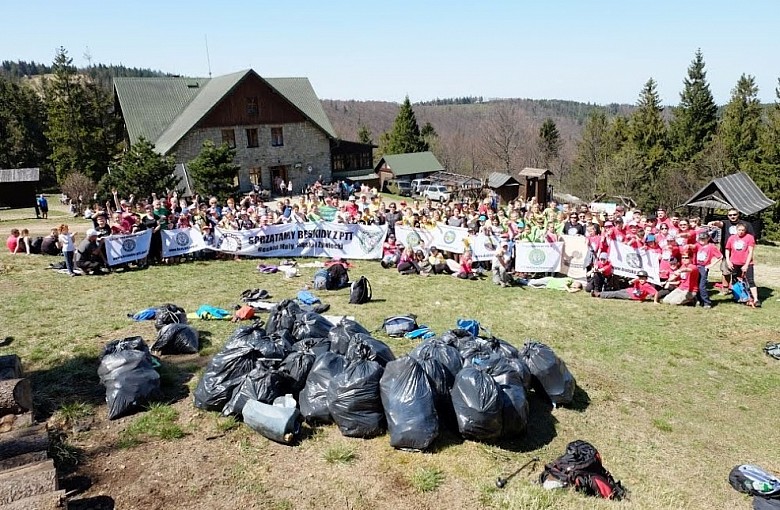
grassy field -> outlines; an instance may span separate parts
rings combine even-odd
[[[719,297],[713,310],[596,300],[582,293],[495,287],[487,280],[472,282],[445,277],[404,277],[373,262],[359,261],[351,276],[367,275],[374,289],[374,301],[362,306],[348,305],[348,290],[315,293],[332,306],[330,313],[351,315],[371,330],[392,314],[412,312],[438,332],[454,327],[457,317],[477,318],[497,336],[521,347],[527,337],[550,344],[566,362],[580,386],[575,407],[552,410],[539,398],[531,398],[531,421],[527,435],[515,442],[490,445],[461,440],[453,434],[444,434],[427,454],[393,451],[386,436],[368,440],[344,439],[333,425],[309,430],[299,446],[287,447],[271,443],[239,424],[193,408],[191,393],[207,361],[217,352],[235,326],[227,322],[198,322],[204,343],[198,356],[164,357],[162,371],[165,402],[135,416],[109,422],[96,372],[101,347],[111,339],[138,334],[153,343],[153,325],[128,321],[127,313],[171,301],[190,311],[205,303],[229,309],[245,288],[265,288],[277,299],[291,297],[311,279],[315,269],[302,269],[302,277],[287,281],[279,275],[260,275],[254,270],[257,260],[200,262],[94,277],[71,278],[44,269],[53,258],[0,255],[0,354],[18,353],[33,381],[39,419],[49,419],[68,434],[66,447],[74,475],[89,478],[92,485],[75,499],[110,498],[118,508],[355,508],[712,509],[749,508],[750,502],[727,484],[728,471],[737,463],[752,462],[780,472],[777,392],[780,387],[780,363],[765,356],[760,349],[769,340],[780,341],[780,308],[775,289],[762,288],[763,309],[752,310]],[[495,477],[512,471],[535,455],[549,463],[573,439],[586,439],[600,449],[606,467],[631,490],[631,501],[620,503],[600,501],[567,492],[546,492],[534,483],[542,464],[519,475],[503,490],[495,489]],[[401,356],[416,343],[379,336]],[[48,228],[48,223],[17,217],[0,222],[0,233],[25,221]],[[780,260],[780,250],[761,246],[765,260]]]

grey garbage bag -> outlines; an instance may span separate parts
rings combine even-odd
[[[425,373],[414,358],[407,356],[387,363],[380,382],[380,394],[387,421],[387,427],[390,434],[390,445],[396,448],[420,450],[427,449],[439,434],[439,422],[434,401],[434,395]]]
[[[299,396],[300,411],[303,416],[309,423],[331,423],[332,419],[328,407],[328,389],[333,378],[344,370],[347,364],[346,360],[342,355],[331,352],[325,352],[317,357],[308,374],[305,385]]]
[[[199,344],[199,335],[197,330],[188,324],[175,323],[165,325],[158,331],[157,338],[151,349],[153,351],[168,355],[169,354],[193,354],[198,352]]]
[[[153,366],[151,355],[142,340],[138,350],[130,349],[115,350],[103,356],[98,371],[101,383],[106,387],[106,399],[108,407],[108,418],[112,420],[133,412],[158,396],[160,391],[160,378]]]
[[[576,385],[575,379],[564,363],[555,353],[552,348],[542,343],[534,341],[526,341],[521,356],[531,373],[535,382],[539,384],[550,399],[554,405],[567,404],[572,402]]]
[[[460,433],[466,438],[478,440],[494,440],[499,438],[502,433],[503,406],[499,387],[490,375],[473,367],[465,367],[457,374],[452,391],[452,401]]]

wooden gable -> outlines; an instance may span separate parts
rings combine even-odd
[[[243,125],[280,124],[306,122],[306,117],[287,100],[254,73],[250,73],[240,82],[198,123],[196,127],[203,128]]]

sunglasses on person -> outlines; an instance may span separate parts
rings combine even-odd
[[[729,212],[728,217],[737,217],[738,215],[738,213],[730,213]]]
[[[660,227],[660,230],[668,230],[668,227],[664,226]]]

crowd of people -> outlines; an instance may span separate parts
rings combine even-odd
[[[494,283],[504,286],[528,284],[534,275],[516,274],[513,269],[514,248],[518,242],[557,242],[562,234],[587,238],[588,254],[586,258],[587,280],[580,285],[569,282],[562,286],[570,290],[585,289],[595,297],[619,299],[651,300],[672,304],[699,304],[706,308],[713,306],[706,285],[710,269],[718,267],[724,276],[720,290],[727,293],[733,279],[743,279],[748,284],[755,304],[760,307],[753,268],[755,240],[752,224],[740,218],[738,210],[730,209],[726,219],[705,224],[697,217],[683,217],[660,207],[651,214],[619,205],[611,212],[596,212],[588,206],[517,200],[501,203],[496,195],[454,199],[443,203],[421,200],[385,201],[375,188],[355,186],[342,182],[326,185],[319,180],[297,197],[284,196],[275,201],[266,201],[264,196],[254,191],[237,199],[229,198],[223,203],[213,196],[203,201],[197,194],[188,200],[172,192],[140,199],[132,195],[122,199],[114,190],[113,200],[87,208],[83,217],[92,221],[92,226],[78,245],[67,225],[62,225],[41,241],[40,253],[64,253],[67,272],[73,274],[75,269],[90,273],[110,270],[101,240],[107,236],[152,230],[150,254],[141,264],[167,262],[162,255],[161,230],[194,227],[201,231],[207,245],[213,245],[215,227],[225,230],[245,230],[293,222],[326,221],[372,225],[387,225],[388,234],[383,245],[382,267],[395,267],[400,274],[450,274],[466,280],[492,273]],[[434,228],[439,224],[465,228],[471,234],[484,234],[495,241],[495,253],[491,261],[475,262],[467,239],[462,254],[444,252],[435,247],[405,246],[396,239],[395,227]],[[661,285],[650,285],[642,274],[630,282],[616,278],[608,256],[613,241],[648,250],[659,257]],[[27,231],[13,229],[6,245],[11,253],[32,253],[36,251]],[[539,285],[549,286],[550,279]]]

